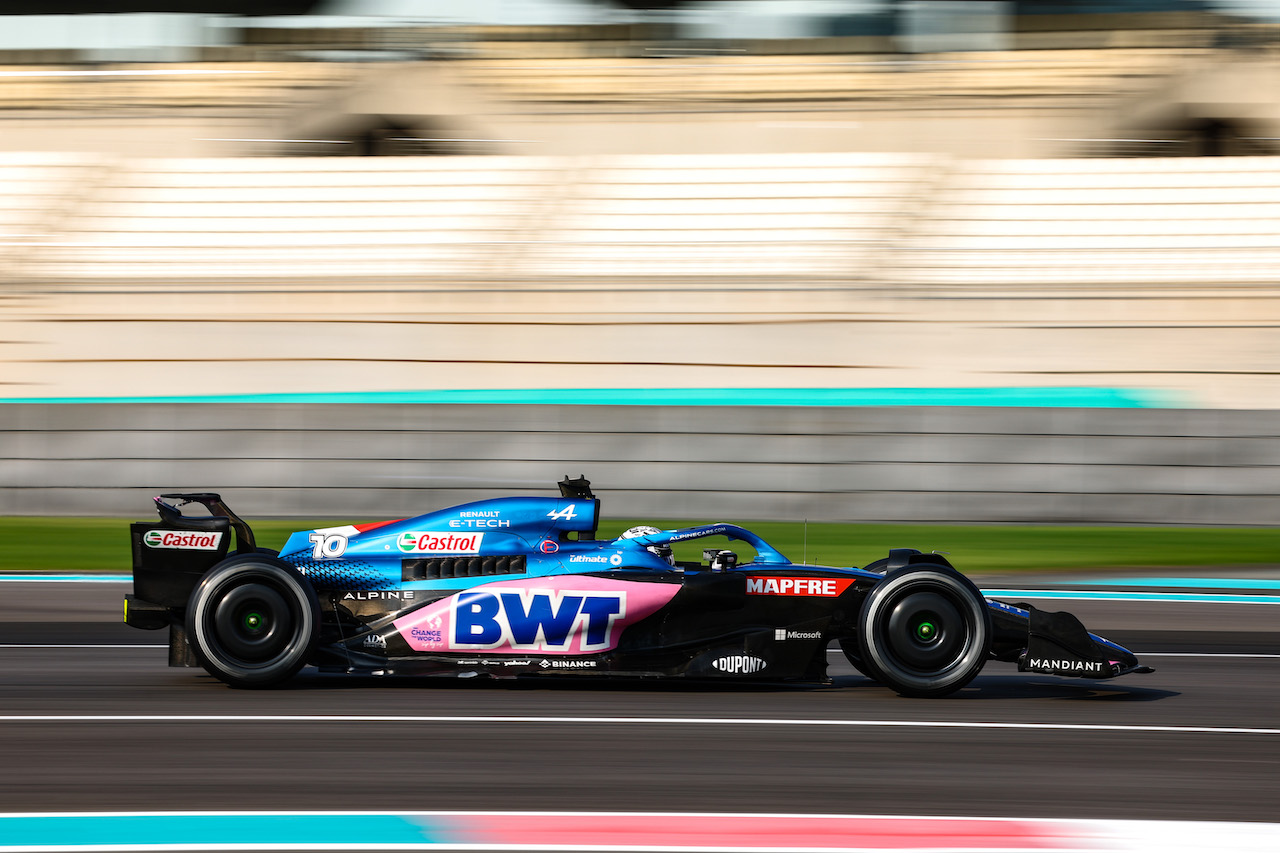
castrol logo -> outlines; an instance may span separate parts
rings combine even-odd
[[[401,552],[412,554],[479,554],[484,536],[483,532],[467,533],[445,532],[423,532],[411,531],[402,533],[396,540],[396,544]]]
[[[144,544],[151,548],[158,549],[170,549],[216,551],[221,541],[222,532],[203,532],[185,531],[151,530],[144,535],[143,540]]]

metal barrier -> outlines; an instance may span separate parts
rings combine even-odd
[[[147,511],[150,496],[172,490],[218,490],[244,517],[299,516],[371,519],[402,517],[458,502],[512,493],[549,494],[563,474],[588,474],[609,517],[659,519],[1274,525],[1279,513],[1280,411],[1061,408],[444,405],[176,404],[96,405],[0,404],[0,514],[65,514],[130,516]]]

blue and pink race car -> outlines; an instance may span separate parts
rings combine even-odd
[[[835,641],[859,672],[906,696],[943,696],[966,686],[990,659],[1015,662],[1021,671],[1097,679],[1147,671],[1128,650],[1088,632],[1074,616],[989,600],[942,556],[901,548],[862,569],[796,565],[758,536],[738,525],[721,523],[678,529],[634,528],[615,538],[597,538],[600,504],[585,478],[564,479],[558,497],[510,497],[469,503],[402,520],[301,531],[291,535],[279,553],[257,547],[252,530],[215,493],[169,494],[154,499],[160,520],[132,524],[134,594],[126,596],[125,621],[136,628],[169,630],[169,665],[201,667],[230,686],[250,688],[278,685],[308,666],[344,673],[510,678],[552,675],[827,683],[827,647]],[[671,546],[694,540],[706,546],[699,561],[676,560]],[[183,514],[189,504],[203,505],[209,514]]]

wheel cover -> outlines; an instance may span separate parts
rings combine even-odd
[[[269,573],[241,573],[229,578],[212,591],[207,599],[209,603],[200,616],[204,629],[200,632],[212,655],[235,667],[250,669],[270,666],[295,649],[299,641],[298,627],[305,619],[302,602]]]
[[[213,625],[212,638],[231,656],[245,663],[264,662],[273,659],[288,646],[296,620],[296,615],[285,598],[275,589],[263,583],[244,583],[229,590],[215,605],[212,616]]]
[[[935,591],[908,593],[895,600],[883,627],[882,638],[885,650],[906,668],[923,672],[935,672],[955,663],[963,653],[967,636],[972,633],[966,629],[965,619],[954,603]]]

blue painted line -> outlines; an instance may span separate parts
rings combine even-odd
[[[1155,587],[1175,589],[1193,588],[1208,589],[1237,589],[1280,590],[1280,579],[1199,578],[1185,577],[1144,577],[1091,579],[1084,576],[1070,581],[1054,581],[1048,582],[1059,585],[1074,584],[1090,586]]]
[[[311,847],[322,844],[329,849],[350,846],[442,843],[445,839],[432,821],[395,814],[328,814],[158,814],[0,815],[0,850],[23,847],[35,849],[118,845],[130,850],[148,847],[160,849],[201,845],[207,849],[237,844],[254,850],[267,846],[297,845]]]
[[[1080,600],[1193,603],[1259,604],[1268,605],[1280,604],[1280,595],[1255,595],[1196,593],[1169,593],[1142,591],[1064,590],[987,589],[982,591],[987,598],[1030,600]]]
[[[0,582],[22,582],[61,583],[132,583],[132,575],[124,574],[61,575],[57,574],[0,574]]]
[[[561,405],[654,406],[869,407],[916,406],[1124,408],[1180,408],[1189,404],[1179,395],[1161,390],[1074,386],[1070,387],[956,388],[727,388],[473,389],[419,390],[363,392],[93,397],[0,398],[0,404],[164,404],[168,403],[382,404]]]

